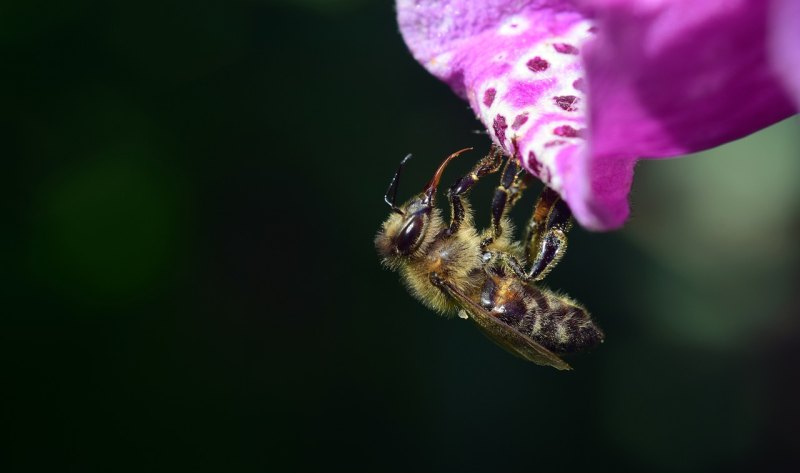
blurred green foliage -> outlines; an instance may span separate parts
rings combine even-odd
[[[0,6],[0,49],[5,62],[2,127],[9,170],[3,174],[4,243],[0,332],[5,378],[3,393],[3,471],[296,470],[341,467],[375,470],[519,470],[720,471],[792,468],[798,459],[800,329],[798,321],[800,167],[797,117],[736,143],[681,160],[640,163],[632,193],[633,217],[625,229],[607,235],[573,229],[569,254],[547,282],[584,302],[607,332],[607,342],[595,352],[572,360],[576,370],[565,374],[523,363],[495,347],[466,322],[439,318],[411,299],[394,275],[380,267],[371,240],[387,211],[381,197],[400,157],[415,152],[399,191],[404,198],[419,190],[443,156],[468,145],[478,150],[449,169],[444,181],[455,179],[490,144],[465,104],[411,60],[395,27],[393,4],[361,1],[108,3],[84,0],[70,3],[12,2]],[[491,184],[474,191],[479,221],[485,223]],[[512,215],[521,226],[536,192],[531,192]]]

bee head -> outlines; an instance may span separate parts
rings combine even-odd
[[[436,191],[442,174],[450,160],[467,150],[472,148],[468,148],[452,154],[445,159],[439,167],[433,177],[425,187],[423,191],[399,207],[395,204],[400,175],[404,165],[410,159],[411,155],[407,155],[402,161],[397,171],[392,179],[385,195],[385,200],[391,209],[391,214],[384,223],[375,240],[376,247],[380,255],[387,261],[397,260],[414,256],[442,230],[444,226],[438,210],[434,207]]]

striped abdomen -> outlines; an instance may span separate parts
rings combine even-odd
[[[481,291],[480,302],[481,306],[508,325],[555,353],[576,353],[592,348],[601,343],[604,337],[602,332],[594,323],[587,312],[567,298],[528,284],[516,278],[503,275],[493,275],[488,277]]]

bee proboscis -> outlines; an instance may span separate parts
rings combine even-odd
[[[580,304],[566,296],[537,285],[563,257],[567,244],[566,234],[572,225],[569,208],[555,191],[545,187],[535,207],[523,242],[513,241],[513,228],[507,216],[525,188],[528,176],[513,157],[505,158],[502,150],[494,145],[489,153],[474,166],[470,173],[456,180],[448,192],[451,216],[447,223],[435,205],[436,192],[443,172],[450,161],[470,148],[455,152],[444,160],[422,192],[399,207],[396,203],[400,174],[410,155],[402,161],[384,197],[392,211],[375,238],[376,247],[386,266],[399,272],[412,294],[427,306],[439,312],[470,318],[486,335],[508,351],[529,361],[563,370],[572,369],[560,356],[589,350],[603,341],[603,333]],[[506,160],[491,205],[491,227],[479,232],[474,226],[471,208],[465,197],[471,188],[484,176],[499,171]]]

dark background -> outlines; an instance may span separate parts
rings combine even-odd
[[[399,192],[404,199],[420,189],[442,157],[467,145],[477,149],[454,164],[443,180],[451,182],[488,148],[489,140],[465,104],[412,60],[397,31],[392,3],[366,1],[236,2],[9,2],[0,7],[1,121],[4,161],[0,339],[3,379],[0,459],[8,471],[256,471],[346,468],[376,471],[511,470],[727,471],[796,466],[800,444],[799,316],[800,145],[796,118],[745,140],[690,159],[639,165],[633,196],[633,217],[624,230],[604,235],[573,229],[569,255],[548,279],[548,286],[568,292],[588,307],[607,333],[607,342],[595,352],[572,360],[575,371],[566,373],[527,364],[499,350],[466,321],[439,318],[409,297],[394,274],[381,268],[371,240],[388,210],[381,198],[400,157],[415,152]],[[473,193],[481,224],[492,187],[486,183]],[[529,195],[515,210],[514,219],[522,225],[535,196]]]

